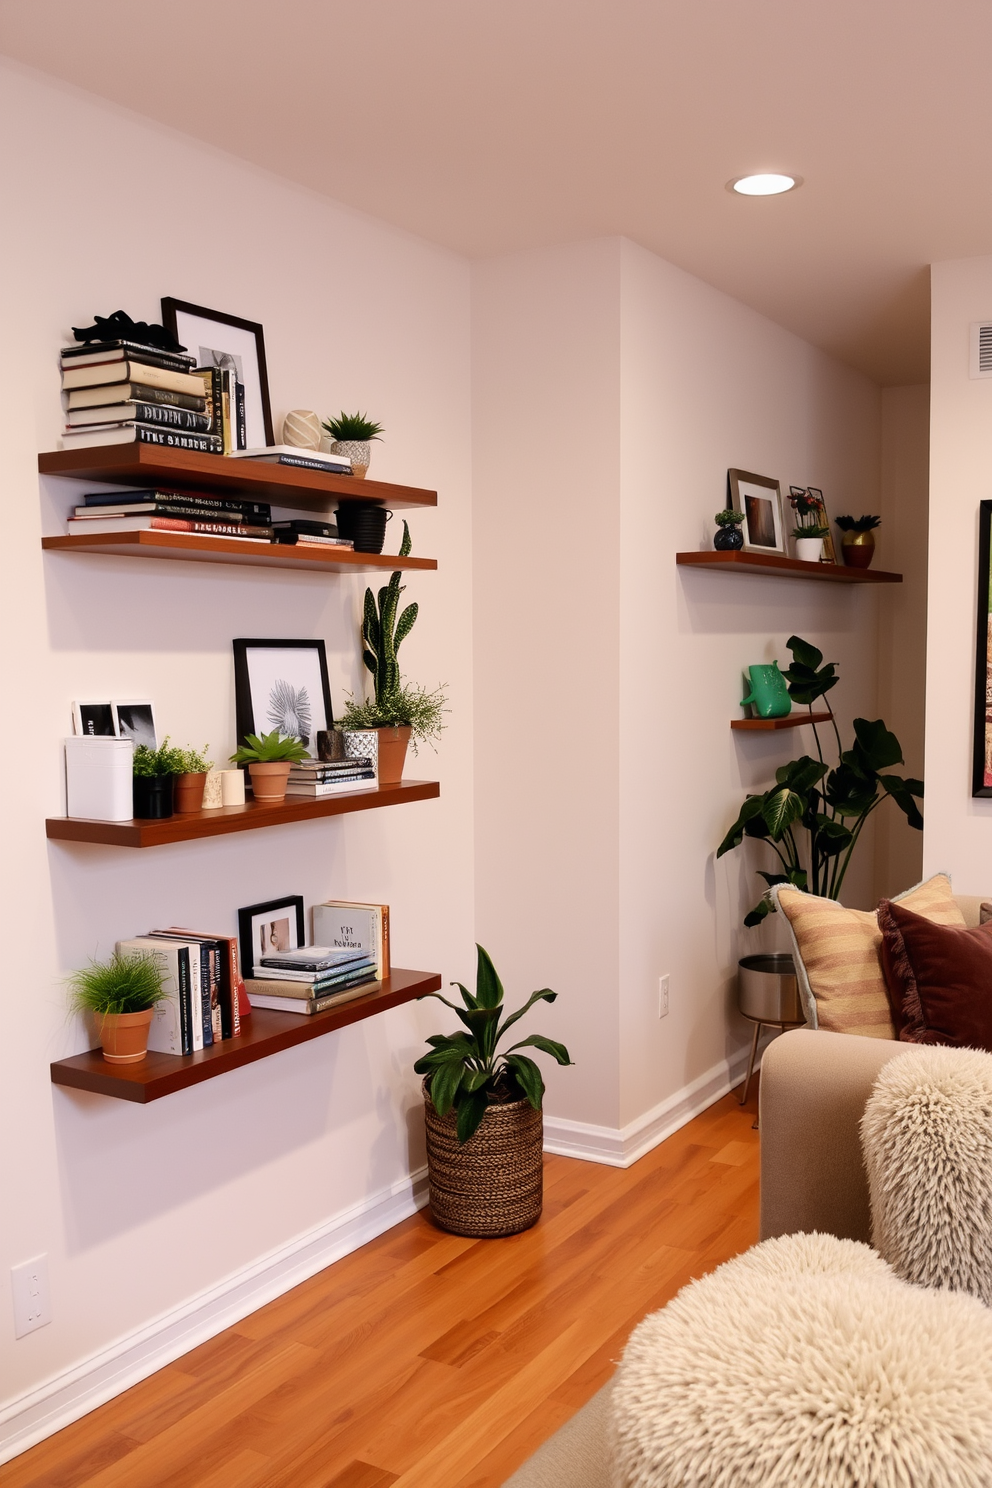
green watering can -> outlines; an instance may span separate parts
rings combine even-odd
[[[751,705],[757,718],[768,719],[787,716],[791,711],[791,700],[789,696],[786,680],[780,672],[778,662],[752,665],[747,669],[750,679],[750,692],[742,700],[741,706]]]

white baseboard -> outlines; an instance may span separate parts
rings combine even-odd
[[[89,1412],[413,1214],[427,1203],[426,1168],[384,1189],[266,1255],[208,1289],[0,1408],[0,1464],[9,1460]]]
[[[592,1161],[620,1168],[627,1168],[732,1089],[743,1077],[746,1067],[748,1050],[743,1050],[716,1065],[692,1082],[623,1128],[611,1128],[554,1117],[544,1113],[544,1149],[550,1153]]]

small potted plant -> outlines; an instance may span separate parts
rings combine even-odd
[[[822,499],[808,490],[801,488],[791,488],[789,499],[798,520],[792,534],[795,541],[795,556],[801,561],[819,563],[823,556],[823,539],[829,535],[829,527],[826,523]]]
[[[713,539],[714,550],[722,551],[741,550],[744,541],[741,526],[744,521],[744,513],[727,508],[715,514],[714,518],[718,529]]]
[[[308,758],[308,751],[298,738],[282,735],[277,729],[266,735],[247,734],[245,741],[230,758],[232,763],[248,765],[254,799],[260,803],[277,804],[284,800],[292,764]]]
[[[370,461],[371,452],[370,447],[371,441],[379,439],[383,431],[383,427],[360,413],[348,415],[342,411],[338,416],[325,420],[322,426],[332,440],[331,451],[351,460],[353,476],[360,479],[365,477]],[[350,536],[343,532],[341,536]]]
[[[876,515],[863,515],[858,518],[848,515],[836,517],[836,522],[842,533],[841,546],[845,565],[860,568],[869,568],[874,555],[875,545],[874,530],[880,525],[881,517]]]
[[[388,585],[379,590],[378,603],[371,589],[366,589],[362,624],[363,660],[374,681],[374,697],[364,702],[347,701],[342,723],[344,730],[377,730],[377,771],[380,786],[400,783],[407,750],[411,740],[416,754],[418,742],[434,742],[442,732],[446,698],[442,688],[431,690],[403,681],[397,662],[398,649],[415,624],[420,607],[414,602],[398,614],[400,597],[403,591],[401,571],[393,571]],[[406,556],[412,548],[407,522],[399,555]]]
[[[104,1059],[115,1064],[138,1063],[146,1057],[149,1031],[156,1005],[167,997],[164,968],[153,957],[136,952],[123,953],[117,951],[105,962],[94,962],[69,977],[70,1003],[75,1011],[92,1015],[96,1021]]]
[[[176,813],[195,813],[202,809],[206,776],[212,765],[207,756],[209,747],[206,743],[201,751],[191,748],[175,750],[180,768],[175,778],[174,793],[174,809]]]
[[[172,816],[174,808],[174,780],[182,771],[181,752],[170,746],[168,736],[155,751],[142,744],[134,748],[133,765],[133,812],[136,819],[161,820]]]
[[[543,1079],[538,1065],[520,1050],[533,1047],[552,1056],[560,1066],[573,1063],[565,1046],[534,1033],[498,1054],[499,1042],[538,1000],[555,1001],[557,994],[546,988],[533,992],[523,1007],[505,1017],[503,987],[487,952],[479,945],[475,995],[457,982],[463,1006],[430,992],[458,1015],[466,1030],[427,1038],[431,1049],[413,1067],[424,1079],[429,1188],[431,1213],[438,1226],[457,1234],[493,1237],[517,1233],[537,1222],[543,1205]]]

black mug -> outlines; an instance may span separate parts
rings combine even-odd
[[[384,544],[386,523],[391,519],[393,513],[379,504],[361,501],[352,501],[337,508],[336,517],[339,536],[353,542],[355,551],[380,554]]]
[[[133,813],[135,819],[159,820],[171,817],[173,813],[173,798],[174,776],[170,774],[154,776],[133,776]]]

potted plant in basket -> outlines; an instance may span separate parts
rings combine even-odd
[[[206,743],[201,751],[191,748],[179,749],[175,751],[180,768],[175,777],[174,794],[174,810],[178,813],[193,813],[202,810],[204,789],[207,773],[212,765],[207,756],[209,747]]]
[[[842,531],[841,546],[845,565],[860,568],[868,568],[872,562],[875,546],[874,530],[880,525],[881,517],[876,515],[863,515],[858,518],[846,515],[835,518],[837,525]]]
[[[161,820],[172,816],[174,808],[174,781],[183,769],[183,753],[170,745],[167,735],[161,746],[153,750],[141,743],[133,751],[133,812],[136,819]]]
[[[368,419],[362,414],[347,415],[342,411],[339,415],[324,421],[322,427],[332,440],[331,451],[351,460],[353,476],[360,479],[365,477],[370,461],[370,443],[381,436],[383,429],[381,425]]]
[[[125,953],[116,951],[106,962],[94,962],[69,977],[71,1007],[76,1011],[93,1015],[96,1021],[105,1061],[119,1064],[141,1062],[146,1056],[149,1031],[155,1008],[167,995],[164,969],[152,957],[135,952]]]
[[[292,764],[309,757],[307,750],[298,738],[282,735],[277,729],[266,735],[247,734],[245,741],[230,757],[232,763],[248,765],[254,799],[260,803],[277,804],[284,800]]]
[[[397,662],[399,646],[412,629],[420,609],[415,602],[398,614],[400,595],[404,592],[399,571],[393,571],[388,585],[379,590],[378,605],[371,589],[366,589],[362,624],[363,660],[374,681],[374,698],[360,703],[348,700],[342,721],[344,730],[375,730],[377,734],[378,779],[381,786],[400,783],[408,744],[412,741],[415,754],[420,741],[433,743],[442,731],[446,697],[441,687],[431,691],[403,680]],[[400,556],[408,555],[412,545],[406,521]]]
[[[519,1051],[531,1047],[549,1054],[562,1066],[573,1063],[565,1046],[535,1033],[499,1053],[497,1045],[537,1000],[553,1002],[558,994],[546,988],[533,992],[523,1007],[505,1017],[503,987],[487,952],[479,945],[475,995],[458,982],[463,1006],[430,992],[456,1013],[467,1031],[427,1038],[431,1049],[413,1067],[424,1079],[430,1206],[435,1222],[453,1233],[475,1236],[507,1236],[529,1227],[540,1217],[543,1200],[543,1078],[535,1061]]]

